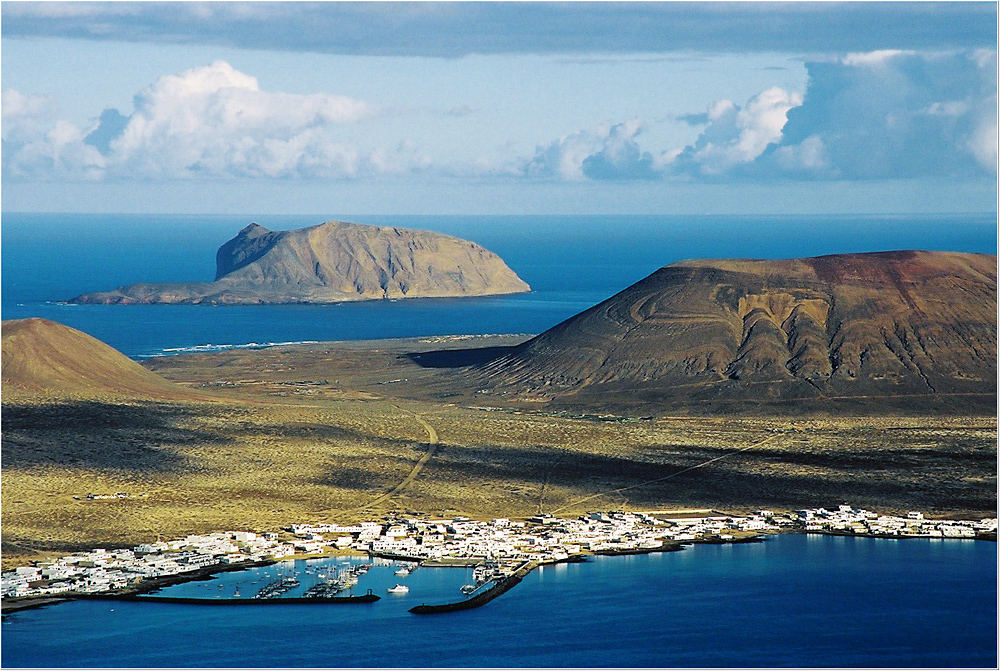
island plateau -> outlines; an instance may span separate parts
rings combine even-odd
[[[252,223],[219,248],[216,259],[217,271],[213,282],[151,283],[132,284],[109,291],[83,294],[69,300],[75,303],[131,304],[136,303],[227,304],[286,303],[327,303],[380,299],[479,296],[528,292],[531,288],[512,271],[499,256],[472,242],[433,232],[331,221],[309,228],[275,232]]]

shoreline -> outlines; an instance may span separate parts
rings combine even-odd
[[[337,554],[329,555],[297,555],[283,558],[206,566],[189,572],[151,578],[131,586],[109,593],[68,593],[56,596],[10,598],[0,599],[0,614],[5,615],[24,610],[34,609],[74,600],[112,600],[138,602],[151,601],[221,605],[240,605],[244,602],[255,603],[265,600],[239,599],[220,600],[182,597],[140,597],[166,587],[191,582],[210,580],[218,574],[239,571],[273,565],[282,561],[332,558]],[[603,549],[575,554],[563,559],[546,562],[537,562],[515,582],[496,593],[496,586],[510,579],[514,574],[483,593],[466,600],[442,605],[451,610],[462,610],[481,606],[509,590],[534,569],[547,565],[584,562],[595,556],[629,556],[680,551],[691,545],[723,545],[767,542],[768,537],[786,534],[817,535],[888,540],[955,540],[997,542],[997,534],[978,535],[974,537],[935,537],[920,535],[864,534],[827,530],[783,529],[761,533],[724,539],[716,536],[680,541],[669,541],[654,547]],[[342,554],[383,558],[398,561],[415,562],[425,568],[471,568],[483,560],[469,557],[461,557],[450,560],[434,560],[393,553],[350,552]],[[279,603],[332,603],[377,601],[380,597],[369,599],[365,594],[360,597],[304,597],[267,600]],[[420,613],[445,612],[436,606],[428,606]],[[478,605],[463,605],[473,601]],[[523,565],[515,574],[523,570]]]
[[[273,565],[280,560],[265,560],[230,564],[220,564],[198,568],[193,571],[147,579],[135,585],[111,592],[90,594],[84,593],[68,593],[58,596],[32,597],[21,599],[0,599],[0,613],[5,614],[66,601],[81,599],[133,600],[142,595],[170,586],[191,582],[211,580],[217,574],[237,571]]]

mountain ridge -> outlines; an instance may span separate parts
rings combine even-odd
[[[778,260],[688,260],[666,266],[606,300],[468,372],[486,392],[528,395],[579,406],[639,402],[677,407],[700,403],[787,402],[797,399],[959,394],[996,395],[996,255],[905,250]]]

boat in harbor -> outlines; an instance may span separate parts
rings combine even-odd
[[[391,593],[398,594],[408,593],[409,589],[407,586],[401,584],[397,584],[392,587],[388,588],[387,592]]]
[[[406,568],[405,567],[403,568],[399,568],[401,569],[395,571],[394,574],[400,576],[404,576],[409,575],[410,571]]]
[[[280,597],[284,593],[296,587],[300,584],[297,578],[293,577],[285,577],[276,580],[262,588],[253,598],[256,599],[267,599]]]

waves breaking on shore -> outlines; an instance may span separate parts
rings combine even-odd
[[[216,352],[237,349],[265,349],[271,347],[310,344],[318,344],[318,340],[301,340],[297,341],[266,342],[262,343],[253,342],[238,344],[214,344],[210,343],[191,346],[164,348],[150,354],[134,355],[133,359],[146,359],[192,353],[203,353]]]

